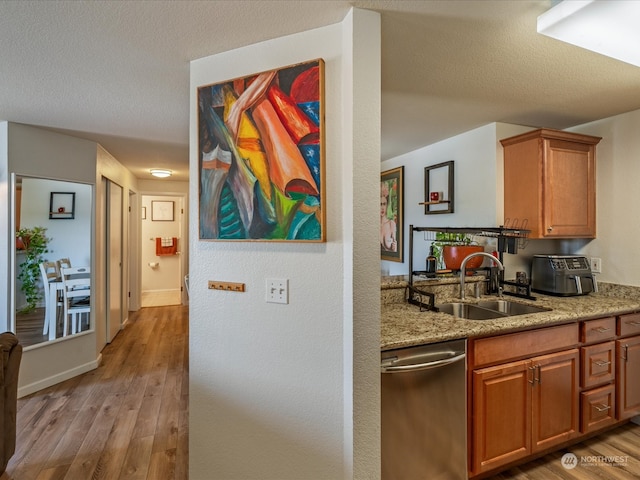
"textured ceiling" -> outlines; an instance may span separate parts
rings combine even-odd
[[[382,160],[390,158],[494,121],[558,128],[564,128],[640,108],[640,69],[536,34],[536,17],[550,6],[549,0],[493,1],[311,0],[273,1],[50,1],[0,1],[0,119],[50,128],[97,141],[141,178],[149,178],[147,169],[157,165],[175,170],[174,179],[188,179],[189,61],[277,37],[341,21],[352,6],[380,11],[382,21]]]

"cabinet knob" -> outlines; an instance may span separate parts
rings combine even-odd
[[[554,227],[551,226],[547,227],[547,232],[552,232],[553,228]]]

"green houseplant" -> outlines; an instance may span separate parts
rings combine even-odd
[[[459,264],[467,254],[477,251],[482,251],[483,248],[472,241],[472,237],[469,233],[449,232],[437,232],[435,236],[435,240],[432,244],[437,263],[437,269],[447,268],[455,270],[459,269]],[[469,249],[464,249],[460,252],[456,252],[456,256],[462,254],[462,258],[456,259],[456,264],[448,264],[445,260],[446,255],[444,249],[448,247],[469,247]],[[479,257],[479,263],[482,264],[482,259]]]
[[[24,260],[20,265],[20,272],[17,277],[21,282],[21,289],[25,296],[27,305],[21,312],[29,312],[34,310],[41,297],[41,289],[39,284],[39,280],[41,276],[40,265],[44,260],[44,254],[49,252],[48,248],[48,244],[50,240],[46,235],[46,228],[37,226],[30,228],[22,228],[16,232],[16,237],[22,240],[24,256]]]

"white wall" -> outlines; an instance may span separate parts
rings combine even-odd
[[[598,277],[601,281],[640,286],[640,263],[637,258],[638,240],[640,236],[640,197],[638,183],[640,176],[640,135],[640,110],[630,112],[572,128],[571,131],[603,137],[597,148],[596,173],[597,182],[596,187],[597,204],[596,208],[597,238],[585,245],[579,245],[578,253],[602,258],[602,272]]]
[[[46,234],[51,240],[48,246],[49,253],[44,256],[47,261],[55,261],[61,258],[70,258],[72,266],[89,266],[91,261],[91,244],[93,201],[93,189],[91,185],[34,178],[24,178],[22,182],[21,215],[21,227],[28,227],[41,226],[47,228]],[[50,192],[75,192],[75,210],[73,219],[49,219]]]
[[[195,60],[191,65],[191,102],[190,325],[190,476],[192,480],[226,479],[302,479],[377,478],[379,474],[379,280],[377,240],[377,206],[379,142],[380,46],[379,14],[354,9],[342,23]],[[322,244],[198,241],[198,143],[196,87],[319,58],[325,59],[327,242]],[[290,300],[288,305],[265,303],[265,278],[289,278]],[[245,282],[246,293],[207,290],[207,280]]]

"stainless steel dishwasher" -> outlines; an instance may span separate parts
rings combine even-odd
[[[467,479],[466,340],[456,340],[441,343],[381,352],[381,422],[382,480],[452,480]]]

